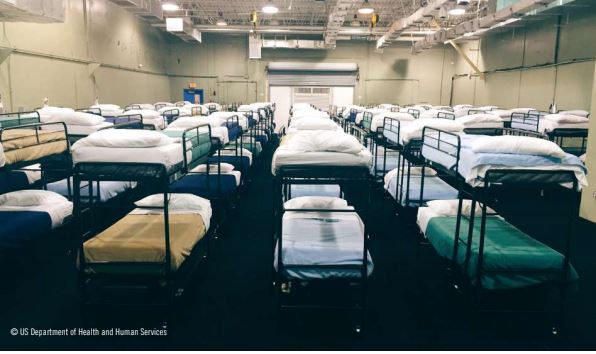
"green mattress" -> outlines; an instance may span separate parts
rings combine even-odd
[[[199,165],[201,163],[197,160],[203,157],[207,157],[211,149],[211,141],[207,132],[204,133],[202,132],[197,136],[196,130],[186,132],[187,145],[190,142],[192,145],[192,161],[188,161],[191,169]],[[162,132],[168,136],[174,138],[178,138],[182,139],[184,131],[174,130],[163,130]]]
[[[28,115],[26,114],[20,117],[14,116],[4,116],[0,117],[0,128],[8,128],[21,125],[38,123],[40,122],[38,116],[34,114]]]
[[[491,216],[486,219],[486,226],[483,267],[482,287],[486,289],[510,289],[535,285],[553,280],[560,280],[562,267],[564,259],[563,255],[542,243],[530,237],[500,217]],[[426,232],[426,237],[440,255],[451,260],[453,256],[454,239],[457,217],[433,217],[428,224]],[[471,249],[472,253],[467,274],[475,285],[477,271],[478,253],[481,219],[477,218],[474,224],[474,235]],[[462,217],[457,263],[464,265],[469,225],[468,220]],[[571,266],[568,280],[576,280],[579,276]]]

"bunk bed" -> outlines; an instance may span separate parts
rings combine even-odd
[[[502,136],[459,135],[431,128],[425,128],[421,153],[424,159],[423,167],[429,165],[449,176],[458,188],[459,199],[447,202],[436,202],[428,207],[419,209],[418,222],[426,238],[441,257],[450,261],[462,275],[462,287],[472,290],[477,304],[482,309],[481,300],[486,291],[499,290],[512,290],[546,284],[554,284],[559,291],[560,301],[564,301],[565,291],[570,282],[578,278],[570,262],[570,244],[574,225],[579,214],[579,189],[586,185],[586,169],[577,157],[566,153],[559,147],[539,134],[504,128]],[[561,253],[535,239],[514,226],[497,213],[501,207],[497,191],[506,188],[519,188],[526,190],[546,191],[555,189],[563,192],[569,200],[561,214],[568,226],[565,236],[564,249]],[[467,196],[471,201],[463,201]]]
[[[370,200],[372,155],[356,138],[342,132],[326,131],[295,132],[285,137],[273,156],[272,171],[276,178],[274,215],[276,219],[274,234],[274,263],[276,297],[279,310],[300,309],[334,309],[354,311],[360,316],[354,321],[354,329],[359,333],[363,327],[368,277],[372,274],[373,264],[368,248],[368,235],[366,229],[366,216]],[[348,191],[351,206],[346,200],[335,197],[306,196],[292,197],[292,187],[301,185],[319,186],[324,185]],[[296,281],[312,289],[322,286],[333,284],[333,300],[329,302],[313,300],[308,301],[308,294],[292,286]],[[338,298],[349,294],[353,296],[347,301]],[[346,291],[336,292],[344,287]]]

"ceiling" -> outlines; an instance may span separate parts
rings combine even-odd
[[[274,15],[261,14],[261,8],[266,4],[267,0],[181,0],[175,1],[182,7],[184,13],[192,19],[195,25],[214,25],[221,14],[230,26],[249,26],[249,16],[252,11],[258,11],[259,25],[265,26],[269,25],[298,27],[307,26],[324,27],[327,23],[328,18],[335,1],[299,0],[273,0],[273,4],[279,8],[279,12]],[[369,0],[370,5],[374,8],[379,17],[378,27],[387,27],[396,19],[409,15],[421,6],[421,0]],[[350,4],[346,21],[350,23],[355,20],[354,15],[358,14],[357,10],[363,2],[359,0],[353,0]],[[368,26],[371,16],[359,15],[355,18],[363,26]]]

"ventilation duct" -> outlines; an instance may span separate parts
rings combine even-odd
[[[297,49],[326,49],[324,41],[320,40],[266,40],[266,39],[262,41],[262,48],[274,48]]]
[[[268,64],[267,69],[269,72],[276,71],[299,71],[322,72],[358,72],[358,65],[355,63],[316,63],[294,62],[272,62]]]
[[[64,22],[65,14],[65,0],[0,0],[0,22],[24,22],[49,23]]]
[[[161,0],[109,0],[112,2],[132,13],[150,22],[158,22],[163,21],[163,11],[161,7]]]

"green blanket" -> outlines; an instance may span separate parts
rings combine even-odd
[[[548,281],[561,279],[561,273],[564,257],[560,253],[532,238],[498,216],[487,217],[486,226],[483,267],[482,287],[486,289],[503,289],[516,288],[534,285]],[[440,255],[452,260],[457,217],[434,217],[429,221],[426,232],[426,237]],[[475,218],[471,257],[467,273],[474,284],[476,280],[481,218]],[[460,265],[464,265],[469,225],[466,219],[462,218],[457,261]],[[579,277],[571,266],[568,279],[574,280]]]

